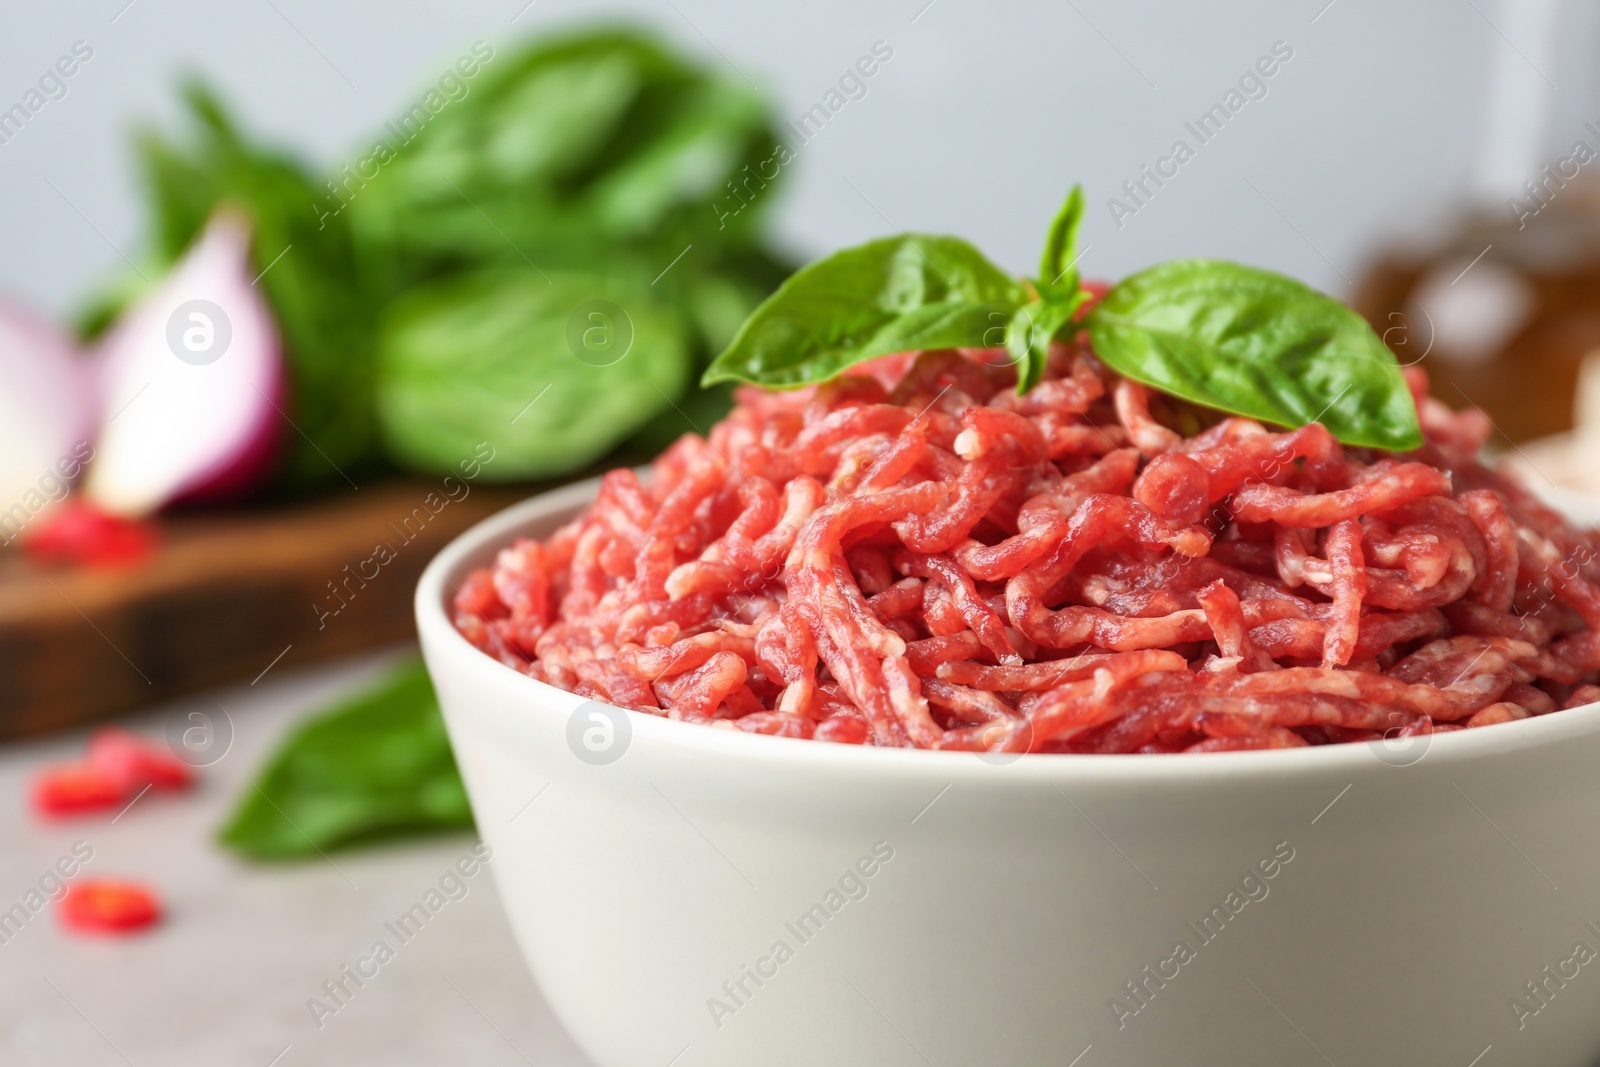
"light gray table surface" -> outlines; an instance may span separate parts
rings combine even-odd
[[[68,821],[42,822],[27,806],[27,787],[36,767],[81,755],[86,729],[0,747],[0,910],[10,909],[75,842],[87,842],[94,854],[79,877],[126,877],[158,889],[168,913],[160,927],[133,938],[89,938],[63,931],[49,906],[0,947],[0,1064],[134,1067],[466,1064],[583,1067],[587,1062],[556,1022],[522,961],[487,870],[467,881],[467,895],[450,903],[405,945],[384,931],[478,843],[469,833],[349,852],[297,864],[265,867],[242,862],[213,844],[214,831],[277,740],[299,717],[363,683],[380,670],[393,653],[298,672],[282,666],[255,684],[230,687],[131,716],[124,724],[151,738],[163,737],[168,719],[222,706],[235,727],[232,746],[188,794],[147,794],[126,811]],[[382,938],[395,948],[395,957],[318,1028],[307,1002]]]

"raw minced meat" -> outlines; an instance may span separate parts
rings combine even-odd
[[[1056,345],[1044,383],[1019,397],[1002,351],[937,351],[882,359],[824,385],[784,393],[742,388],[735,410],[706,437],[686,435],[658,459],[644,481],[627,469],[606,474],[594,504],[546,541],[518,540],[457,590],[454,622],[469,641],[510,667],[577,694],[656,715],[767,734],[893,746],[1002,751],[1157,753],[1297,746],[1458,729],[1538,715],[1600,698],[1600,542],[1476,459],[1489,427],[1478,412],[1454,413],[1427,397],[1421,372],[1408,370],[1427,444],[1406,456],[1342,447],[1319,423],[1286,432],[1175,400],[1110,373],[1085,346]]]

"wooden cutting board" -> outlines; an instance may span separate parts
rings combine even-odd
[[[473,523],[529,494],[530,489],[475,485],[457,501],[447,498],[436,481],[368,485],[338,497],[284,509],[189,514],[161,520],[159,546],[151,557],[123,569],[42,565],[14,551],[0,552],[0,737],[19,736],[95,720],[208,687],[240,680],[251,682],[276,671],[413,637],[412,594],[423,567],[442,546]]]

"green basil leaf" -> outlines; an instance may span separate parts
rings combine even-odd
[[[472,828],[473,820],[431,682],[420,660],[413,659],[396,669],[373,687],[298,725],[287,735],[259,778],[241,797],[236,810],[218,836],[224,845],[251,858],[276,860],[310,857],[335,848],[378,839]]]
[[[1004,342],[1005,325],[1026,297],[1020,285],[968,243],[953,237],[910,235],[877,240],[833,254],[798,271],[757,309],[705,374],[703,385],[735,380],[779,388],[790,388],[828,380],[850,366],[883,354],[929,348],[998,346]]]
[[[1075,291],[1077,287],[1076,272],[1071,279],[1064,277],[1071,269],[1084,208],[1084,198],[1081,185],[1075,184],[1051,224],[1040,263],[1039,280],[1043,288],[1054,288],[1060,285]]]
[[[723,80],[682,93],[681,114],[671,116],[648,145],[637,145],[627,160],[619,162],[587,191],[583,206],[607,232],[629,239],[653,234],[675,212],[689,212],[706,228],[715,217],[714,205],[727,196],[741,207],[739,215],[746,224],[754,222],[774,197],[765,190],[770,181],[757,174],[764,163],[772,166],[772,181],[782,172],[770,158],[774,150],[764,101],[757,93]],[[730,178],[739,186],[742,166],[752,177],[743,178],[756,203],[747,216],[741,199],[726,192]]]
[[[1096,353],[1122,375],[1196,403],[1289,427],[1319,421],[1345,444],[1403,451],[1421,446],[1422,439],[1413,402],[1395,357],[1362,318],[1345,305],[1293,279],[1271,272],[1224,261],[1193,259],[1164,263],[1129,277],[1111,290],[1085,321]]]
[[[1008,309],[1005,305],[956,301],[948,301],[920,307],[892,321],[874,335],[872,342],[873,355],[954,347],[996,347],[1003,342]]]
[[[483,440],[494,444],[498,458],[483,474],[489,480],[525,480],[558,476],[593,463],[681,397],[694,375],[683,320],[661,302],[647,277],[522,269],[470,272],[414,288],[387,308],[377,339],[376,409],[388,451],[412,469],[447,474]]]
[[[602,28],[539,38],[524,47],[500,49],[447,105],[414,134],[405,123],[392,123],[382,134],[394,155],[382,165],[383,180],[368,180],[349,204],[352,223],[371,245],[378,264],[409,283],[453,272],[462,264],[585,268],[604,265],[631,246],[645,246],[657,273],[691,243],[690,262],[703,261],[718,248],[762,244],[763,220],[790,155],[776,151],[781,138],[764,100],[741,81],[713,73],[646,32]]]
[[[1018,395],[1024,394],[1039,384],[1046,368],[1050,343],[1061,330],[1071,322],[1074,314],[1088,295],[1078,291],[1071,299],[1035,301],[1019,308],[1011,321],[1007,334],[1006,346],[1018,371]]]

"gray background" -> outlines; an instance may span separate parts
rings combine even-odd
[[[467,882],[468,890],[402,946],[384,929],[479,843],[472,833],[449,834],[390,848],[359,849],[297,864],[249,864],[212,846],[212,836],[291,723],[372,682],[394,659],[388,652],[309,670],[274,669],[257,685],[242,683],[143,712],[125,724],[152,739],[199,709],[214,718],[221,707],[232,722],[233,744],[218,761],[200,770],[195,790],[186,794],[142,796],[122,816],[41,822],[20,802],[39,765],[81,757],[88,730],[75,730],[0,748],[0,908],[10,908],[80,840],[94,850],[79,878],[135,879],[156,889],[167,914],[147,935],[124,938],[85,937],[64,931],[48,907],[0,947],[0,1065],[19,1067],[394,1067],[415,1064],[497,1067],[580,1067],[587,1062],[558,1025],[516,948],[488,866]],[[307,1002],[331,979],[386,937],[396,957],[320,1027]]]
[[[1044,225],[1073,179],[1085,182],[1091,199],[1083,268],[1091,276],[1114,277],[1155,260],[1203,253],[1285,269],[1345,297],[1374,239],[1433,214],[1465,187],[1479,147],[1492,60],[1543,55],[1495,0],[1103,0],[734,2],[730,0],[648,0],[606,5],[555,0],[349,0],[340,4],[307,0],[71,0],[49,4],[8,1],[0,41],[0,110],[17,100],[78,39],[94,47],[94,57],[0,154],[0,289],[52,310],[67,310],[140,247],[140,206],[127,143],[136,121],[172,122],[177,72],[196,68],[215,80],[253,129],[320,161],[359,159],[371,135],[477,37],[501,47],[536,28],[631,11],[714,63],[730,65],[775,96],[784,119],[798,118],[878,39],[894,48],[894,57],[800,154],[779,209],[781,231],[796,250],[810,254],[897,229],[961,233],[1017,272],[1031,271]],[[1294,60],[1136,216],[1115,227],[1105,199],[1160,155],[1278,39],[1294,47]],[[1548,141],[1570,145],[1593,93],[1562,79],[1564,118]],[[1568,50],[1592,43],[1592,32],[1566,34]]]

